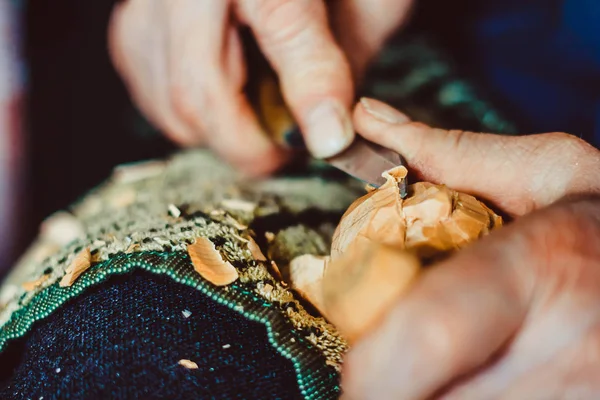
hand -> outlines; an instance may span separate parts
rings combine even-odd
[[[323,0],[128,0],[115,6],[109,30],[109,43],[113,61],[137,104],[150,121],[174,140],[184,145],[207,144],[227,160],[249,174],[270,173],[286,160],[287,154],[264,134],[242,90],[247,79],[238,27],[245,24],[251,28],[261,49],[279,76],[284,96],[302,131],[309,150],[317,157],[327,157],[338,153],[350,144],[354,137],[349,111],[354,95],[352,74],[361,75],[369,58],[374,55],[385,39],[404,18],[411,0],[355,0],[330,3],[330,8],[335,17],[332,22],[340,47],[329,26],[326,6]],[[344,49],[351,56],[349,61],[344,53]]]
[[[452,188],[487,196],[515,216],[537,209],[428,270],[409,292],[398,301],[386,318],[351,350],[344,365],[342,385],[347,399],[415,399],[434,398],[457,399],[591,399],[600,396],[600,200],[600,156],[598,151],[573,136],[555,133],[524,137],[504,137],[492,135],[442,131],[409,121],[405,116],[378,102],[368,100],[354,111],[358,133],[372,140],[400,151],[413,169],[425,179],[448,183]]]
[[[432,128],[420,123],[410,121],[406,115],[377,100],[364,99],[355,107],[354,122],[357,132],[367,139],[396,151],[404,156],[411,171],[423,180],[439,184],[445,184],[455,190],[465,192],[490,201],[503,211],[513,216],[519,216],[548,205],[565,196],[600,192],[600,152],[588,143],[572,135],[558,132],[523,136],[509,136],[475,133],[455,130],[449,131]]]

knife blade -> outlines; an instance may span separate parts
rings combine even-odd
[[[401,165],[406,166],[403,159],[398,153],[369,142],[357,136],[353,143],[346,150],[339,154],[325,160],[331,165],[356,178],[375,187],[379,187],[387,181],[381,174],[385,171]],[[400,194],[403,199],[406,196],[407,190],[406,178],[399,183]]]

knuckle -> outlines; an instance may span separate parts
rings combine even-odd
[[[589,155],[592,148],[589,144],[582,139],[574,135],[562,132],[545,133],[546,141],[545,149],[543,151],[559,155],[562,158],[567,162],[576,162],[585,156]]]
[[[457,324],[453,319],[458,317],[453,315],[448,316],[441,312],[435,312],[435,318],[429,318],[423,322],[419,330],[421,344],[428,358],[438,360],[444,365],[449,368],[453,368],[457,365],[459,361],[457,357],[461,352],[461,340],[456,328]]]
[[[169,89],[169,98],[174,112],[178,115],[185,121],[197,127],[205,125],[205,121],[203,120],[201,110],[205,109],[205,105],[210,103],[208,90],[198,90],[197,93],[193,93],[190,89],[178,84],[172,84]]]
[[[557,260],[567,257],[571,260],[575,257],[585,254],[600,261],[600,199],[590,199],[566,200],[556,203],[537,214],[536,218],[530,220],[530,230],[527,236],[529,242],[528,247],[533,250],[534,255],[542,255],[541,260],[545,260],[544,269],[554,270],[560,265],[568,265]]]
[[[310,18],[319,18],[320,14],[319,6],[319,2],[314,0],[258,0],[255,2],[256,30],[263,40],[274,46],[288,45],[303,37],[303,33],[311,27]]]
[[[470,132],[459,130],[448,130],[447,134],[451,140],[449,142],[454,150],[462,150],[470,144],[468,142],[472,135],[472,133]]]

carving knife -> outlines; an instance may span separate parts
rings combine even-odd
[[[249,72],[249,78],[246,92],[263,127],[272,138],[282,146],[290,148],[304,148],[301,134],[297,128],[294,120],[286,106],[277,81],[277,77],[256,46],[255,42],[248,40],[245,45]],[[385,178],[381,177],[383,172],[400,165],[406,166],[401,156],[397,153],[367,141],[359,136],[353,142],[344,152],[324,160],[336,168],[374,187],[378,187],[385,183]],[[403,199],[406,195],[406,178],[400,184],[400,193]]]

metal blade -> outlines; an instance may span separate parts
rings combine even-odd
[[[404,165],[402,158],[399,154],[385,148],[377,146],[358,137],[349,148],[340,154],[326,160],[328,163],[354,177],[375,187],[381,186],[386,180],[382,176],[383,172],[400,165]],[[405,198],[406,192],[406,180],[403,180],[400,188],[401,196]]]

